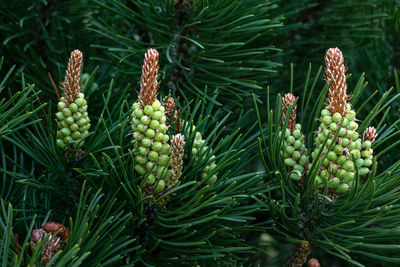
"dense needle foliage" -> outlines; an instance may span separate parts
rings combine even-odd
[[[82,0],[49,1],[43,0],[0,1],[0,266],[169,266],[241,266],[245,265],[300,266],[313,256],[324,266],[341,265],[373,266],[400,263],[399,259],[400,113],[400,46],[400,2],[396,0],[332,0],[328,1],[306,0]],[[347,81],[347,93],[341,101],[350,106],[342,106],[340,119],[329,107],[333,79],[323,66],[325,51],[339,47],[345,57],[340,82]],[[367,129],[370,137],[362,137]]]

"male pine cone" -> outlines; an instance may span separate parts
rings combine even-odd
[[[60,98],[57,106],[58,110],[56,117],[58,121],[57,141],[57,145],[62,148],[65,148],[72,144],[81,147],[83,144],[82,138],[86,137],[89,133],[90,121],[87,110],[88,106],[84,95],[80,89],[80,72],[82,64],[82,53],[78,50],[74,50],[71,54],[66,72],[65,79],[63,83],[63,97]]]
[[[320,124],[318,133],[315,140],[316,148],[312,154],[313,161],[322,160],[322,165],[316,177],[316,181],[319,187],[324,187],[325,181],[327,181],[329,190],[335,193],[340,193],[348,191],[353,185],[356,171],[356,167],[360,175],[365,175],[369,172],[369,168],[372,164],[372,157],[370,149],[370,141],[363,143],[357,132],[358,125],[356,121],[356,114],[347,101],[349,97],[347,94],[346,74],[346,70],[342,53],[338,48],[331,48],[326,53],[325,61],[326,63],[326,81],[329,86],[328,105],[321,112]]]
[[[157,80],[159,67],[158,60],[159,55],[157,51],[153,49],[149,49],[146,53],[142,69],[142,74],[140,84],[140,89],[138,101],[133,104],[132,120],[133,140],[134,138],[135,169],[140,176],[144,177],[148,174],[146,180],[146,189],[149,194],[153,191],[158,194],[164,190],[169,181],[171,175],[170,162],[170,158],[171,148],[168,142],[170,138],[167,132],[168,128],[166,124],[165,108],[160,101],[156,99],[159,84]]]
[[[176,107],[174,98],[169,96],[164,99],[164,103],[166,110],[167,124],[172,127],[177,131],[183,128],[184,123],[183,119],[179,118],[178,111]],[[200,132],[197,132],[195,126],[193,125],[190,132],[189,131],[185,132],[188,134],[184,138],[189,139],[188,135],[192,132],[195,132],[195,136],[192,149],[192,154],[191,152],[192,158],[196,161],[198,161],[204,157],[208,149],[208,147]],[[208,164],[202,169],[200,177],[204,179],[212,173],[216,167],[215,156],[211,156]],[[213,184],[217,181],[218,177],[216,172],[207,179],[207,184]]]

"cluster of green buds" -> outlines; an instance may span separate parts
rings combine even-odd
[[[347,94],[346,69],[341,51],[337,48],[331,48],[326,53],[325,61],[326,65],[326,81],[329,86],[328,105],[321,112],[320,124],[317,136],[315,142],[316,148],[311,154],[313,161],[319,161],[323,164],[318,171],[315,182],[322,188],[327,181],[328,189],[332,194],[342,193],[347,191],[353,187],[356,171],[362,176],[368,174],[372,161],[371,141],[362,141],[357,131],[358,127],[355,112],[347,101],[349,97]]]
[[[179,135],[173,136],[171,140],[168,132],[167,119],[164,105],[157,98],[157,91],[160,84],[157,80],[158,76],[159,65],[158,61],[159,57],[157,50],[150,49],[146,52],[141,74],[140,89],[138,100],[133,104],[132,121],[133,141],[135,160],[135,172],[145,179],[145,193],[152,196],[161,194],[167,190],[175,186],[182,173],[184,148],[185,142],[183,136]]]
[[[305,139],[304,135],[301,130],[301,125],[296,123],[296,116],[297,106],[295,103],[296,98],[293,94],[289,93],[283,97],[282,102],[282,125],[285,125],[286,120],[288,120],[286,129],[284,131],[285,135],[282,150],[282,154],[284,158],[284,162],[287,167],[289,173],[289,177],[294,180],[299,181],[304,177],[309,160],[307,155],[308,151],[305,145]],[[287,113],[291,107],[292,109],[290,114]],[[282,132],[280,132],[278,137],[282,137]]]
[[[178,117],[178,111],[175,106],[175,100],[170,96],[164,99],[166,110],[167,124],[172,127],[174,127],[176,131],[183,128],[184,121]],[[193,159],[197,161],[204,158],[208,149],[208,147],[200,132],[196,131],[196,127],[192,125],[191,131],[187,131],[187,135],[191,133],[195,132],[195,136],[194,140],[191,154]],[[204,179],[209,176],[210,173],[213,173],[207,180],[207,184],[213,184],[218,180],[217,173],[213,172],[216,167],[215,158],[214,154],[209,158],[209,162],[202,170],[200,177]],[[188,136],[185,137],[188,139]]]
[[[190,132],[196,132],[195,134],[195,138],[193,143],[192,152],[192,157],[193,157],[195,161],[199,161],[200,159],[204,158],[208,149],[208,147],[200,132],[196,131],[196,127],[192,125],[192,131]],[[209,160],[209,163],[202,169],[201,178],[204,179],[209,176],[209,173],[213,173],[215,168],[216,168],[215,157],[216,156],[212,155]],[[213,184],[217,181],[218,177],[217,178],[217,173],[215,173],[210,177],[208,178],[207,183],[209,184]]]
[[[282,123],[284,126],[287,121],[287,126],[284,132],[284,143],[282,149],[282,153],[284,160],[289,172],[289,177],[295,180],[300,180],[308,174],[312,166],[317,164],[322,166],[317,171],[315,181],[318,187],[323,188],[327,183],[329,194],[332,196],[345,192],[352,188],[354,184],[354,181],[357,171],[360,176],[366,176],[370,171],[373,161],[373,151],[371,147],[377,136],[375,128],[369,127],[365,132],[362,139],[357,131],[358,126],[355,112],[347,101],[349,97],[347,94],[346,73],[346,69],[341,51],[337,48],[331,48],[326,53],[325,61],[326,63],[326,81],[329,86],[328,104],[321,112],[320,123],[315,140],[315,149],[311,152],[312,164],[309,164],[309,160],[304,142],[304,136],[301,131],[301,125],[296,123],[296,112],[295,97],[291,94],[286,94],[282,102]],[[289,108],[291,108],[291,114],[288,115]],[[283,136],[281,131],[278,136]]]
[[[63,83],[63,96],[59,100],[57,107],[58,109],[56,116],[58,122],[57,141],[57,145],[62,148],[66,148],[72,145],[78,145],[80,148],[83,144],[82,138],[86,137],[89,133],[90,121],[87,110],[88,106],[84,95],[80,89],[80,71],[82,63],[82,53],[78,50],[74,50],[71,54],[66,72],[65,79]]]

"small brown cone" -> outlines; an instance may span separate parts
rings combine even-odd
[[[325,68],[326,81],[329,86],[330,83],[328,98],[329,103],[328,106],[328,110],[333,114],[337,112],[345,117],[347,109],[347,101],[349,97],[347,93],[346,73],[347,69],[344,65],[344,59],[341,51],[337,48],[331,48],[327,50],[325,58],[326,70]]]
[[[376,140],[377,136],[377,133],[375,128],[373,127],[368,127],[365,131],[362,138],[362,142],[369,141],[372,143]]]
[[[288,267],[301,267],[307,261],[307,257],[308,257],[310,253],[311,247],[310,243],[308,241],[304,241],[301,243],[297,244],[293,253],[291,257],[288,261],[285,266]]]
[[[82,60],[83,56],[81,51],[77,50],[75,50],[71,53],[70,57],[66,72],[65,79],[63,83],[63,87],[64,97],[68,103],[70,103],[74,102],[80,92],[80,72],[82,64]]]
[[[152,105],[156,100],[159,83],[157,80],[158,78],[159,64],[158,59],[159,61],[159,55],[156,49],[149,49],[145,54],[145,56],[142,68],[142,73],[140,83],[140,90],[138,98],[140,102],[140,104],[144,106],[148,105]]]
[[[289,93],[282,98],[282,124],[285,124],[286,119],[289,109],[294,103],[296,99],[296,98],[293,94]],[[296,104],[293,108],[291,113],[289,117],[287,127],[292,133],[295,128],[296,120],[297,105]]]

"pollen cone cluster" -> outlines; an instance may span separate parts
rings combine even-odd
[[[171,160],[170,156],[171,152],[171,148],[169,143],[170,137],[167,132],[168,128],[166,124],[165,108],[157,98],[157,92],[159,84],[157,80],[159,67],[158,60],[159,55],[157,51],[153,49],[149,49],[146,53],[142,69],[142,74],[140,84],[140,90],[138,100],[133,105],[132,122],[134,153],[136,157],[135,170],[141,176],[146,178],[146,194],[158,193],[163,192],[169,182],[171,175],[171,167],[170,169]]]
[[[301,130],[301,125],[296,123],[296,115],[297,105],[294,104],[296,99],[293,94],[288,93],[283,97],[282,102],[282,124],[284,125],[287,119],[288,121],[287,128],[283,131],[285,135],[284,140],[282,153],[284,157],[284,161],[289,173],[290,178],[297,181],[301,180],[305,173],[307,165],[309,161],[307,154],[307,149],[304,142],[305,138]],[[292,110],[290,114],[288,114],[290,107]],[[281,136],[283,132],[279,132],[279,136]]]
[[[327,181],[328,188],[333,194],[345,192],[352,188],[357,167],[360,175],[364,175],[368,173],[368,169],[372,164],[370,149],[370,143],[366,142],[363,146],[369,150],[362,155],[362,140],[357,132],[358,126],[356,119],[356,114],[347,101],[348,97],[344,61],[341,51],[337,48],[331,48],[326,53],[326,82],[330,85],[329,92],[328,105],[322,110],[320,120],[321,122],[315,142],[316,147],[312,154],[313,161],[322,161],[322,165],[316,177],[316,183],[322,188]]]
[[[89,133],[90,121],[87,110],[88,106],[84,95],[80,89],[80,72],[82,64],[82,53],[78,50],[74,50],[71,54],[66,72],[65,79],[63,83],[63,95],[59,100],[57,107],[58,109],[56,116],[58,122],[57,141],[57,145],[62,148],[66,148],[71,145],[77,145],[82,146],[84,142],[80,142],[82,138],[86,137]]]
[[[208,149],[208,147],[200,132],[197,132],[196,131],[196,127],[192,125],[192,132],[196,132],[195,139],[193,144],[192,151],[192,157],[193,157],[195,161],[199,161],[200,159],[204,158]],[[204,179],[209,176],[209,173],[212,173],[216,167],[215,158],[214,154],[210,158],[209,163],[202,169],[201,178]],[[208,178],[207,183],[209,184],[213,184],[217,181],[218,177],[217,178],[217,173],[215,173],[210,177]]]

